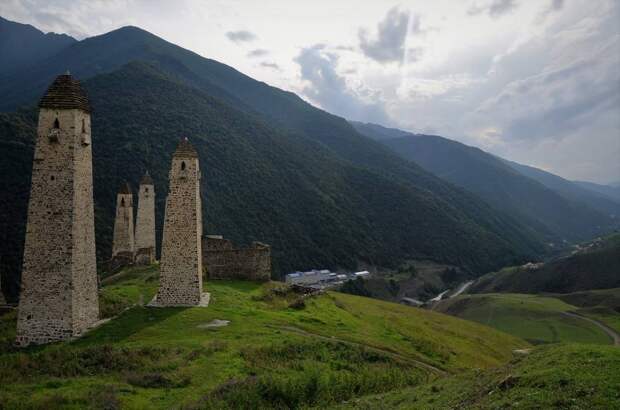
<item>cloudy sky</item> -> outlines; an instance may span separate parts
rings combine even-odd
[[[312,103],[346,118],[402,128],[413,132],[434,133],[460,141],[522,163],[533,165],[568,178],[606,183],[620,180],[620,0],[453,0],[367,1],[351,0],[275,1],[145,0],[0,0],[0,16],[33,25],[44,31],[64,32],[80,39],[127,25],[136,25],[202,55],[224,62],[255,78],[297,93]]]

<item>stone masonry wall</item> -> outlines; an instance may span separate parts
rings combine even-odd
[[[209,279],[227,279],[261,281],[268,281],[271,277],[271,250],[270,246],[259,242],[253,242],[250,247],[237,249],[233,245],[231,241],[224,239],[206,235],[203,239],[203,259]]]
[[[20,299],[18,313],[16,342],[21,345],[45,343],[69,338],[80,334],[98,319],[98,309],[92,180],[92,153],[90,133],[90,114],[74,108],[61,110],[42,108],[40,112],[33,166],[31,189],[28,211]],[[54,127],[57,119],[59,127]]]
[[[156,238],[155,235],[155,190],[153,184],[141,184],[139,189],[138,204],[138,209],[136,222],[135,239],[135,263],[141,265],[149,265],[155,261]]]
[[[160,285],[157,296],[157,303],[161,306],[188,305],[196,305],[200,303],[202,291],[202,252],[201,247],[202,223],[200,189],[200,172],[198,158],[185,155],[177,150],[173,157],[169,176],[170,186],[166,203],[160,271]]]

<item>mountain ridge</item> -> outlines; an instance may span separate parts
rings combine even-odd
[[[564,239],[570,242],[582,241],[609,231],[619,223],[616,215],[620,215],[620,205],[598,194],[593,194],[559,177],[546,173],[548,178],[562,183],[551,184],[534,176],[524,175],[524,166],[499,158],[480,149],[438,136],[409,133],[401,130],[382,127],[375,124],[352,122],[358,131],[376,139],[405,159],[410,160],[441,177],[480,196],[497,209],[504,211],[528,226],[547,241],[554,242],[556,247],[563,246]],[[544,173],[538,169],[536,173]]]

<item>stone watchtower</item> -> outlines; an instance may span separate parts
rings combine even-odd
[[[117,195],[116,213],[114,227],[112,256],[110,265],[111,271],[123,266],[132,265],[134,261],[134,233],[133,210],[133,195],[129,184],[125,181],[121,186]]]
[[[39,115],[28,212],[18,314],[16,343],[22,345],[46,343],[66,339],[80,334],[97,321],[99,314],[97,284],[92,173],[91,123],[89,102],[79,83],[68,74],[56,77],[39,104]]]
[[[135,235],[135,263],[141,265],[147,265],[152,264],[155,260],[156,245],[155,228],[155,196],[154,183],[147,170],[140,182],[138,202],[138,208]]]
[[[169,191],[166,201],[161,260],[160,277],[160,285],[156,301],[158,306],[192,305],[201,304],[202,290],[202,252],[201,247],[202,225],[200,186],[201,176],[197,152],[185,138],[179,144],[173,156],[169,179]]]

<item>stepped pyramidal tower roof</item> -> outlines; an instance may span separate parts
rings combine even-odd
[[[140,181],[140,185],[154,185],[153,179],[152,178],[147,170],[144,175],[141,179]]]
[[[198,158],[197,152],[191,144],[187,138],[183,138],[178,145],[176,150],[173,156],[176,158]]]
[[[79,81],[75,79],[68,73],[59,75],[50,86],[38,104],[40,108],[57,109],[80,109],[90,114],[91,110],[88,98],[85,92],[82,88]]]

